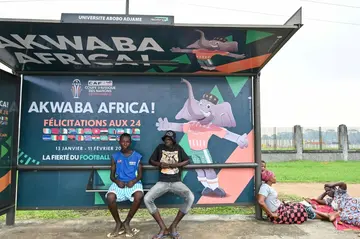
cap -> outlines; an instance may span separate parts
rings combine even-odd
[[[176,133],[174,132],[175,131],[169,130],[165,132],[165,134],[162,138],[163,142],[164,141],[166,137],[170,137],[175,144],[176,142]]]

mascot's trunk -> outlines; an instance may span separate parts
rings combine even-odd
[[[209,42],[210,41],[206,40],[205,35],[203,31],[197,30],[200,34],[199,45],[201,47],[206,49],[209,48]]]
[[[192,86],[187,80],[183,79],[182,81],[187,85],[188,89],[188,96],[189,94],[188,101],[188,109],[189,113],[192,117],[193,118],[197,120],[203,119],[205,116],[201,113],[199,103],[194,97]]]

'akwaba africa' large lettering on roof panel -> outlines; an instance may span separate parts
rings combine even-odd
[[[158,26],[139,26],[80,24],[38,23],[2,22],[0,26],[0,60],[7,62],[18,70],[31,72],[40,71],[63,71],[84,72],[107,71],[126,72],[149,73],[153,72],[170,74],[175,73],[205,74],[212,73],[256,73],[259,68],[263,66],[272,54],[290,33],[292,29],[283,28],[251,29],[194,27]]]

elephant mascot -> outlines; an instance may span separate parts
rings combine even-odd
[[[169,122],[167,118],[159,118],[156,124],[158,130],[161,131],[171,130],[188,134],[188,142],[190,146],[192,163],[197,164],[212,164],[213,162],[212,158],[208,149],[208,142],[212,135],[225,139],[238,144],[240,148],[244,148],[248,146],[247,134],[239,135],[229,131],[223,127],[235,127],[236,123],[232,111],[231,106],[227,101],[218,105],[218,98],[210,93],[205,93],[200,101],[196,100],[193,93],[192,86],[189,81],[184,79],[180,80],[187,85],[189,95],[182,109],[177,114],[175,118],[177,120],[184,119],[188,121],[187,123],[177,123]],[[205,187],[202,191],[202,195],[206,196],[225,197],[227,193],[220,187],[217,175],[214,169],[196,169],[198,181]]]
[[[177,47],[173,47],[170,52],[179,53],[191,53],[195,55],[199,64],[202,69],[209,70],[211,71],[216,70],[216,63],[213,62],[212,58],[216,55],[225,56],[237,59],[241,59],[245,58],[245,54],[235,54],[230,52],[238,52],[238,42],[234,41],[229,41],[225,38],[221,37],[216,37],[211,40],[206,39],[204,32],[200,30],[195,30],[200,33],[200,39],[190,45],[186,47],[188,49],[182,49]]]

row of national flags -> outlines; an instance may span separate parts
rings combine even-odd
[[[0,109],[0,115],[8,115],[9,113],[9,111],[4,109]]]
[[[45,141],[119,141],[120,137],[120,135],[43,135],[42,139]],[[135,141],[140,141],[140,135],[131,135],[132,140]]]
[[[124,133],[133,134],[137,135],[141,133],[139,128],[43,128],[43,134],[48,135],[120,135]]]
[[[0,125],[8,125],[8,117],[6,116],[0,116]]]

